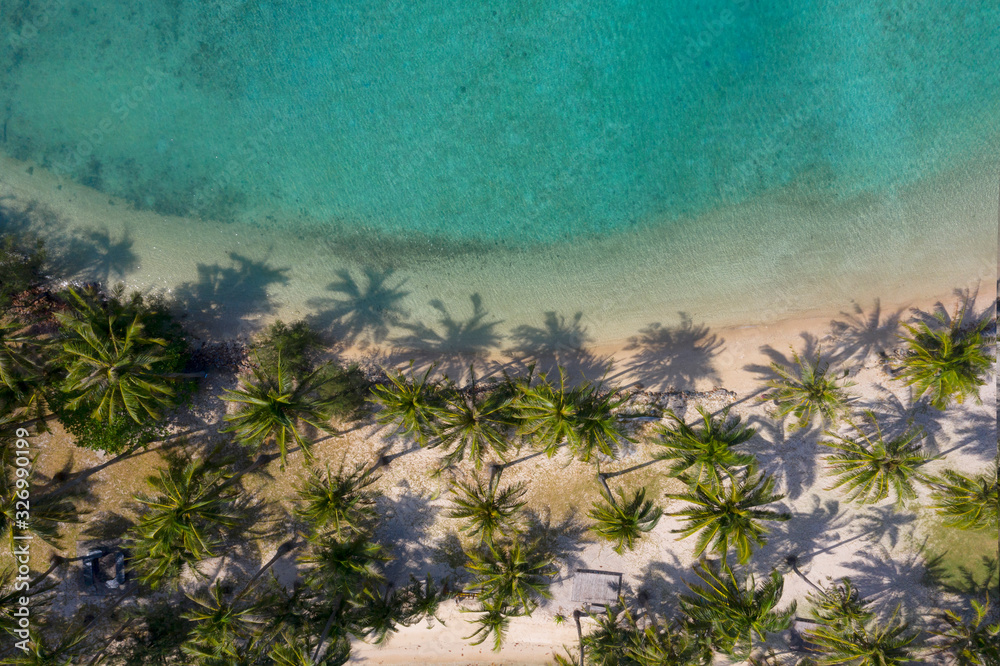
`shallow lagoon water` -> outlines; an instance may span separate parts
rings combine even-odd
[[[0,19],[9,47],[0,53],[0,108],[4,113],[3,151],[119,201],[102,223],[109,242],[128,233],[131,259],[101,268],[136,285],[186,290],[192,304],[265,296],[301,314],[312,312],[347,270],[358,281],[367,269],[405,281],[409,315],[439,317],[433,300],[475,313],[468,298],[475,292],[496,319],[512,326],[550,310],[585,313],[594,339],[620,340],[639,325],[683,311],[717,324],[752,323],[865,298],[935,293],[983,279],[995,268],[997,192],[995,156],[1000,145],[1000,42],[994,34],[1000,10],[977,3],[826,2],[811,6],[750,2],[579,3],[301,2],[155,0],[123,9],[118,3],[5,2]],[[263,291],[217,288],[218,277],[243,270],[234,253],[266,276]]]

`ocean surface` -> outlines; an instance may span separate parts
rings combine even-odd
[[[54,207],[65,188],[100,193],[109,208],[76,215],[66,203],[55,223],[76,246],[81,271],[183,294],[194,313],[229,308],[228,323],[292,309],[371,342],[401,341],[418,327],[475,320],[544,328],[548,311],[588,328],[591,340],[621,340],[653,322],[690,319],[720,324],[755,323],[861,299],[912,296],[995,279],[1000,96],[1000,5],[984,2],[835,0],[813,3],[742,0],[481,3],[455,0],[383,1],[146,0],[142,3],[0,0],[0,151],[33,169],[34,196]]]

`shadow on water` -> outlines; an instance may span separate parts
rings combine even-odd
[[[138,267],[140,259],[133,250],[134,241],[129,231],[125,230],[118,239],[114,237],[106,227],[88,229],[71,238],[68,253],[69,257],[80,257],[81,264],[72,273],[90,276],[106,285],[124,279],[127,273]]]
[[[391,328],[400,326],[408,315],[400,303],[410,293],[402,289],[406,281],[393,279],[393,270],[389,269],[381,271],[371,268],[364,268],[364,285],[346,269],[337,271],[338,279],[327,286],[327,290],[333,293],[335,297],[317,298],[308,301],[308,305],[318,311],[308,317],[309,324],[321,330],[327,331],[338,340],[365,348],[369,343],[380,344],[387,340]]]
[[[508,336],[511,343],[503,352],[511,360],[505,369],[512,374],[525,374],[533,364],[537,373],[554,373],[560,366],[567,372],[567,376],[573,378],[581,376],[594,380],[608,372],[613,361],[610,357],[597,357],[585,347],[592,339],[582,324],[583,312],[576,312],[570,320],[554,311],[544,312],[544,319],[541,326],[521,325],[514,328]]]
[[[401,358],[414,359],[423,364],[437,363],[437,371],[461,382],[471,363],[484,367],[491,351],[497,349],[504,336],[498,330],[501,320],[494,319],[483,305],[481,296],[477,293],[471,295],[472,313],[467,319],[456,319],[442,301],[434,300],[429,303],[439,313],[438,322],[430,327],[422,322],[401,324],[401,328],[410,332],[392,340],[399,350],[398,354]]]
[[[659,322],[651,324],[632,337],[624,350],[633,354],[624,365],[622,374],[629,374],[652,390],[694,390],[696,382],[700,380],[721,381],[712,361],[723,347],[724,341],[702,324],[695,324],[688,314],[681,312],[679,325],[665,326]]]
[[[270,288],[275,285],[284,285],[288,283],[288,268],[279,268],[269,265],[268,260],[258,261],[230,251],[230,265],[217,264],[197,264],[197,281],[183,283],[175,291],[174,295],[178,308],[187,313],[192,313],[195,320],[200,324],[210,327],[221,324],[231,326],[236,320],[246,324],[248,318],[254,315],[265,315],[274,311],[275,306],[269,294]]]

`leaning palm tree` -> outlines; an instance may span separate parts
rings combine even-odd
[[[262,603],[240,594],[227,602],[220,586],[214,583],[205,593],[186,596],[196,605],[190,611],[182,613],[181,617],[193,623],[188,638],[181,647],[182,652],[200,662],[232,661],[239,656],[257,627],[266,621]]]
[[[277,445],[284,466],[290,441],[299,445],[307,458],[311,458],[310,443],[303,435],[303,424],[332,435],[333,431],[327,423],[332,416],[332,399],[321,397],[318,391],[328,379],[324,365],[296,381],[284,366],[279,352],[273,374],[260,368],[253,368],[253,379],[244,379],[237,390],[227,390],[221,399],[239,404],[237,411],[224,417],[231,425],[221,431],[234,433],[238,441],[256,450],[274,441]]]
[[[449,467],[469,457],[477,470],[481,468],[484,459],[491,451],[502,459],[510,446],[507,435],[512,424],[507,417],[510,411],[509,400],[499,391],[485,392],[482,396],[477,393],[474,368],[470,366],[471,386],[464,391],[452,386],[443,394],[443,404],[438,415],[436,435],[430,445],[441,446],[448,451],[444,460],[444,467]]]
[[[995,359],[990,352],[990,340],[982,333],[991,320],[985,317],[970,326],[965,325],[968,304],[961,306],[949,322],[942,312],[934,316],[940,325],[932,329],[925,320],[914,325],[903,324],[910,336],[900,336],[908,347],[908,354],[902,361],[899,376],[906,384],[916,389],[916,397],[928,395],[934,407],[943,410],[953,401],[961,403],[968,397],[978,398],[979,388],[986,383],[986,376]]]
[[[900,434],[892,437],[884,436],[873,412],[866,410],[864,417],[869,426],[854,425],[855,436],[845,436],[829,433],[835,440],[820,442],[837,451],[823,458],[829,467],[829,474],[837,480],[830,489],[843,488],[847,493],[847,500],[865,503],[876,503],[892,495],[899,506],[916,497],[915,480],[927,481],[927,477],[919,469],[931,459],[922,450],[920,443],[923,433],[919,428],[911,427]]]
[[[294,513],[308,524],[313,536],[322,534],[329,528],[338,539],[351,534],[360,534],[373,524],[377,517],[375,507],[376,493],[368,488],[380,477],[367,473],[363,464],[347,471],[342,464],[336,473],[332,473],[328,464],[324,473],[312,468],[305,482],[298,491]]]
[[[453,518],[467,520],[461,529],[478,540],[480,545],[493,543],[498,535],[509,535],[516,531],[515,519],[519,511],[525,504],[523,497],[527,489],[526,483],[518,483],[499,488],[499,478],[492,475],[489,483],[485,485],[481,479],[476,478],[474,483],[458,482],[452,487],[454,506],[449,515]]]
[[[734,447],[744,444],[756,434],[756,429],[742,425],[740,417],[728,418],[728,408],[724,410],[719,418],[715,418],[703,408],[698,407],[703,423],[701,427],[694,427],[687,424],[671,410],[666,414],[675,422],[672,428],[660,427],[656,444],[664,448],[654,454],[654,459],[671,461],[669,476],[681,476],[693,483],[721,483],[720,473],[727,472],[754,464],[756,459],[752,454],[735,451]]]
[[[67,396],[66,409],[73,411],[82,408],[90,409],[93,418],[113,423],[122,414],[140,424],[148,419],[157,420],[161,417],[161,409],[173,405],[175,392],[170,381],[180,376],[172,371],[172,358],[167,349],[167,340],[146,336],[141,314],[129,315],[116,309],[109,314],[102,313],[71,289],[69,293],[74,302],[74,309],[56,314],[63,336],[62,351],[60,363],[66,371],[60,389]]]
[[[731,477],[720,485],[699,484],[684,493],[666,495],[670,498],[687,502],[691,505],[683,510],[667,514],[685,518],[688,523],[687,527],[673,531],[680,534],[682,539],[698,533],[694,555],[700,555],[709,547],[725,559],[730,549],[736,549],[738,560],[741,564],[748,562],[754,547],[764,545],[769,528],[762,521],[788,521],[791,514],[760,508],[784,498],[783,494],[774,493],[774,477],[749,469],[739,477]]]
[[[581,461],[588,463],[596,452],[614,458],[623,444],[630,440],[613,411],[625,401],[613,391],[606,391],[599,385],[586,382],[574,388],[567,387],[565,373],[560,366],[558,383],[552,382],[545,373],[534,386],[523,386],[517,405],[517,417],[521,425],[521,434],[526,436],[551,457],[565,443]]]
[[[934,508],[944,519],[945,524],[960,529],[988,531],[995,534],[1000,527],[1000,477],[995,466],[992,470],[974,477],[969,477],[952,470],[946,470],[939,476],[931,479],[930,483],[933,489]]]
[[[881,625],[872,615],[862,622],[853,621],[844,623],[828,624],[822,621],[806,631],[805,635],[815,651],[820,652],[819,665],[849,664],[856,666],[893,666],[915,662],[912,644],[919,633],[909,631],[909,625],[900,619],[898,607],[887,622]]]
[[[830,363],[817,354],[813,360],[803,359],[793,349],[792,356],[794,367],[789,368],[777,363],[771,363],[771,369],[778,377],[766,383],[772,390],[763,397],[775,400],[778,408],[776,413],[779,418],[783,419],[790,415],[794,417],[790,428],[804,428],[809,426],[819,417],[826,423],[833,423],[846,411],[851,398],[846,391],[853,383],[842,383],[832,376]]]
[[[783,578],[775,569],[758,588],[753,574],[741,580],[724,561],[719,572],[704,564],[696,565],[695,572],[704,584],[688,583],[691,594],[681,594],[680,599],[681,610],[688,616],[694,627],[710,631],[714,647],[733,656],[744,658],[752,651],[755,636],[760,641],[766,640],[767,634],[783,630],[789,626],[796,607],[794,600],[784,611],[775,610],[783,592]]]
[[[480,645],[493,635],[493,652],[500,652],[509,626],[511,616],[517,614],[516,609],[512,609],[504,600],[496,598],[480,598],[479,603],[479,608],[473,609],[461,609],[462,612],[469,612],[478,613],[479,617],[469,622],[477,626],[474,632],[464,639],[472,640],[471,645]]]
[[[644,487],[635,490],[629,499],[623,490],[619,489],[617,501],[611,493],[603,477],[599,477],[603,486],[602,500],[594,503],[588,515],[595,523],[591,528],[598,536],[614,543],[613,549],[621,555],[625,549],[632,550],[641,535],[654,529],[662,514],[662,509],[654,506],[652,500],[646,500],[646,491]]]
[[[411,362],[409,379],[401,372],[395,373],[385,372],[389,384],[375,384],[372,388],[373,400],[382,407],[375,417],[379,423],[394,425],[398,432],[414,438],[422,446],[427,445],[436,429],[436,424],[441,413],[442,401],[436,385],[430,378],[435,366],[429,367],[419,379],[414,373],[413,362]]]
[[[156,590],[165,580],[176,580],[184,565],[194,565],[204,559],[216,556],[223,532],[236,526],[242,517],[236,487],[226,481],[226,475],[212,459],[172,464],[146,480],[154,493],[135,497],[143,506],[143,512],[129,536],[139,580]]]
[[[973,611],[973,616],[968,622],[953,610],[946,610],[938,616],[943,625],[940,630],[931,632],[938,640],[936,644],[936,653],[949,653],[955,666],[988,666],[1000,664],[1000,623],[987,623],[986,618],[989,611],[989,603],[980,604],[974,599],[970,601]]]
[[[537,605],[537,599],[550,598],[549,585],[556,572],[552,557],[539,549],[536,544],[516,540],[505,544],[489,544],[485,550],[469,552],[466,567],[475,578],[483,598],[490,598],[529,615]]]

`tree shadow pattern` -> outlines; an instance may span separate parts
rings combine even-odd
[[[632,337],[624,349],[633,353],[623,366],[623,372],[633,375],[649,389],[663,391],[670,389],[679,390],[693,390],[699,380],[720,381],[712,360],[724,346],[724,341],[702,324],[695,324],[688,314],[681,312],[679,325],[665,326],[659,322],[651,324]]]
[[[365,348],[372,344],[381,344],[387,340],[393,328],[402,325],[408,315],[401,303],[410,292],[403,290],[406,280],[395,280],[392,269],[380,271],[369,267],[363,269],[364,282],[359,281],[346,269],[337,271],[338,279],[331,283],[326,288],[336,296],[309,300],[308,305],[318,311],[306,319],[313,327],[328,332],[339,341]]]

